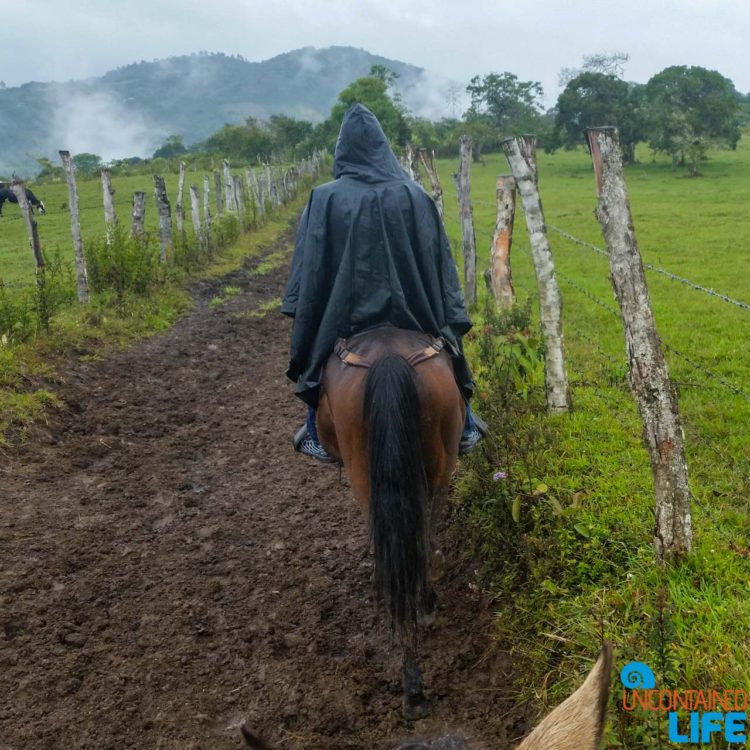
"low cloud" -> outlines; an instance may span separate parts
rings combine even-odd
[[[102,92],[78,92],[70,96],[56,98],[54,105],[54,115],[50,141],[54,150],[67,149],[73,154],[84,153],[98,154],[104,161],[133,156],[149,157],[163,140],[166,134],[159,129],[155,130],[143,115],[130,108],[127,103],[119,101],[109,94]]]

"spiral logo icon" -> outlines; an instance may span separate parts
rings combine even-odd
[[[633,689],[642,689],[646,690],[655,688],[656,682],[654,673],[647,664],[640,662],[630,662],[623,667],[620,672],[620,678],[622,683],[626,688]]]

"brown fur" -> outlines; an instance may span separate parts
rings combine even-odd
[[[323,445],[329,453],[342,461],[351,481],[353,493],[364,513],[368,513],[370,488],[365,427],[363,423],[363,385],[368,369],[346,365],[336,355],[332,355],[326,365],[317,418],[318,432]],[[465,413],[465,408],[456,383],[450,356],[443,353],[416,366],[417,383],[422,411],[425,416],[421,435],[428,485],[432,498],[439,500],[447,496],[451,475],[455,466]],[[388,354],[395,354],[407,357],[430,343],[430,337],[425,334],[384,326],[351,339],[351,347],[361,356],[372,362]]]
[[[610,675],[613,662],[612,647],[606,642],[598,660],[581,687],[547,716],[517,750],[597,750],[601,742],[605,719],[610,686]]]

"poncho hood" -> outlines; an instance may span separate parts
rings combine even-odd
[[[409,179],[390,146],[379,122],[373,113],[366,107],[361,104],[355,104],[345,113],[335,148],[333,174],[334,178],[345,177],[353,177],[369,183]]]

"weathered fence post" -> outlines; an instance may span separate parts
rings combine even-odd
[[[667,366],[656,329],[643,267],[632,222],[616,128],[591,128],[587,132],[597,183],[598,203],[597,214],[608,249],[612,283],[619,303],[624,326],[630,383],[644,424],[644,438],[650,454],[656,497],[656,511],[655,546],[657,559],[661,561],[678,558],[691,550],[692,529],[689,482],[683,436],[676,397],[669,378]]]
[[[241,227],[243,226],[244,214],[244,200],[241,177],[234,175],[232,177],[232,194]]]
[[[236,206],[234,202],[233,189],[233,182],[230,170],[230,166],[228,160],[224,159],[223,162],[224,188],[224,198],[226,210],[229,212],[236,211]]]
[[[512,175],[500,175],[496,181],[496,193],[497,215],[491,250],[490,266],[487,271],[486,277],[489,288],[502,307],[508,308],[512,307],[514,298],[510,260],[514,224],[516,184]]]
[[[419,158],[427,174],[430,181],[432,193],[432,197],[437,207],[441,219],[443,219],[444,213],[443,196],[443,192],[434,158],[434,151],[429,151],[423,148],[418,151]]]
[[[216,201],[217,215],[218,217],[222,217],[224,213],[223,191],[221,175],[218,171],[214,171],[213,176]]]
[[[196,239],[197,239],[201,247],[205,248],[205,235],[201,228],[200,213],[200,201],[197,187],[191,185],[189,189],[190,190],[191,208],[192,223]]]
[[[35,273],[38,296],[37,303],[39,321],[43,329],[47,332],[49,331],[49,321],[50,313],[48,305],[48,296],[46,292],[46,285],[45,262],[40,243],[37,223],[33,216],[25,191],[25,186],[21,181],[14,179],[9,186],[16,197],[26,225],[35,264]]]
[[[159,175],[154,175],[154,193],[157,209],[159,222],[160,244],[160,262],[165,263],[167,260],[173,247],[173,237],[171,219],[171,209],[163,177]]]
[[[471,139],[466,135],[460,137],[460,153],[459,172],[456,180],[462,232],[464,268],[465,292],[468,304],[473,305],[477,303],[476,256],[476,244],[473,221],[473,215],[470,194],[470,170],[472,147]]]
[[[203,210],[204,214],[205,240],[205,247],[209,254],[211,250],[212,234],[212,225],[210,209],[210,181],[208,176],[204,176],[203,186],[204,190]]]
[[[278,208],[279,202],[278,193],[272,169],[270,164],[266,164],[265,171],[267,187],[267,194],[271,200],[272,207],[274,210]]]
[[[112,233],[117,221],[114,205],[114,197],[115,191],[112,185],[110,169],[105,168],[100,171],[101,179],[105,220],[107,242],[110,243],[112,239]]]
[[[180,161],[179,169],[178,188],[177,198],[175,210],[177,230],[181,239],[184,239],[184,209],[183,200],[186,171],[186,166],[184,161]]]
[[[136,238],[144,235],[144,227],[146,200],[146,192],[138,191],[133,194],[131,217],[131,235]]]
[[[407,142],[404,157],[402,163],[406,172],[411,179],[421,185],[421,178],[419,170],[418,150],[412,142]]]
[[[25,191],[25,185],[19,179],[15,179],[11,182],[10,187],[16,197],[26,225],[31,249],[34,257],[36,271],[38,272],[45,267],[45,262],[41,248],[38,231],[37,223],[33,216]]]
[[[538,190],[538,180],[535,156],[536,140],[534,136],[522,136],[503,140],[502,146],[522,198],[526,219],[540,300],[540,316],[545,345],[545,379],[548,409],[553,412],[567,412],[570,408],[570,393],[565,369],[562,322],[562,300],[555,274],[554,265],[547,236],[542,205]]]
[[[78,197],[73,164],[68,150],[60,150],[59,154],[63,163],[67,181],[69,200],[69,207],[71,218],[71,230],[74,248],[76,269],[77,296],[79,303],[89,303],[89,290],[86,264],[80,226]]]
[[[245,172],[248,194],[252,203],[253,209],[253,217],[252,221],[254,224],[258,224],[260,215],[259,208],[259,202],[257,185],[257,181],[253,169],[248,167]]]
[[[258,177],[253,169],[253,175],[254,175],[257,188],[259,220],[261,224],[265,223],[266,213],[266,192],[264,186],[264,180],[263,173]]]

